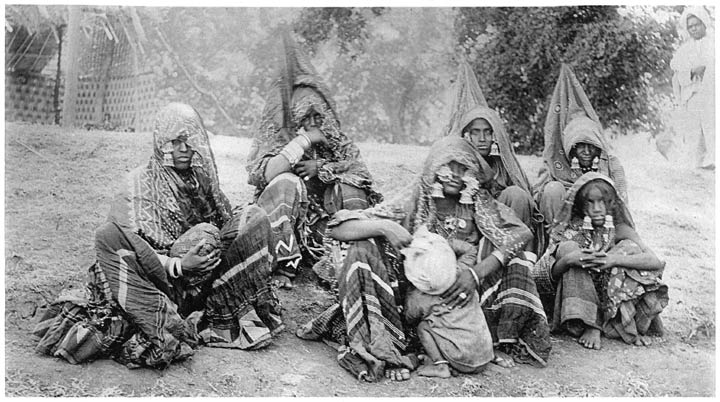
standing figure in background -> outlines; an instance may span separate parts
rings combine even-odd
[[[678,119],[676,131],[680,131],[686,145],[685,151],[691,158],[694,166],[706,169],[714,169],[715,139],[715,91],[714,32],[708,12],[702,6],[686,7],[678,23],[678,30],[684,42],[677,50],[670,63],[674,74],[672,79],[675,108],[682,114]]]
[[[268,213],[276,240],[274,248],[278,258],[278,266],[273,280],[281,287],[292,287],[291,279],[297,275],[303,255],[311,262],[317,261],[325,253],[324,234],[328,220],[340,209],[365,209],[380,201],[382,196],[374,190],[372,177],[361,157],[359,149],[341,130],[334,104],[328,90],[305,55],[299,49],[296,43],[286,36],[284,46],[284,71],[269,92],[264,110],[248,156],[249,183],[256,187],[256,203]]]
[[[544,147],[543,154],[544,164],[539,173],[539,179],[533,190],[535,199],[543,216],[546,232],[552,226],[566,199],[566,193],[577,179],[586,172],[595,172],[600,173],[612,179],[621,200],[628,205],[627,185],[624,170],[617,157],[611,153],[610,145],[603,133],[598,117],[580,83],[568,65],[562,63],[559,77],[548,110],[544,130]]]

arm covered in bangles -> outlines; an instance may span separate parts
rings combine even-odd
[[[312,148],[315,145],[322,143],[327,143],[325,136],[321,131],[314,127],[306,131],[300,133],[283,147],[279,154],[272,157],[268,162],[265,169],[265,180],[269,182],[281,173],[292,171],[295,166],[300,162],[305,152]]]

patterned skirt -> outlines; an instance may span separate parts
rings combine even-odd
[[[236,214],[220,231],[222,262],[205,281],[169,278],[153,249],[142,238],[112,223],[105,224],[98,230],[96,238],[97,261],[89,270],[89,280],[85,295],[63,295],[42,313],[33,334],[38,341],[37,352],[62,357],[74,364],[101,358],[112,358],[132,368],[141,366],[164,368],[174,361],[183,359],[193,354],[193,349],[201,341],[214,346],[252,349],[264,346],[284,327],[280,318],[280,302],[269,285],[274,254],[270,246],[272,239],[269,222],[264,212],[258,207],[250,207]]]

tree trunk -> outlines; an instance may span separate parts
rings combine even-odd
[[[55,80],[55,84],[53,94],[53,107],[55,116],[54,121],[56,125],[60,125],[61,119],[61,112],[59,95],[62,77],[61,63],[62,57],[63,32],[65,27],[66,26],[62,25],[57,27],[58,35],[58,55],[57,68]]]
[[[62,125],[66,127],[72,127],[76,125],[76,105],[79,83],[79,64],[81,33],[81,6],[75,5],[69,5],[68,10],[69,14],[68,19],[66,49],[66,60],[67,66],[65,74],[65,89],[63,99],[63,114]]]

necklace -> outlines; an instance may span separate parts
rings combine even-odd
[[[440,207],[436,209],[437,218],[437,222],[436,226],[442,236],[447,239],[456,238],[458,229],[465,229],[467,226],[467,221],[464,219],[459,217],[460,208],[459,204],[455,204],[453,213],[444,213],[440,211]]]

